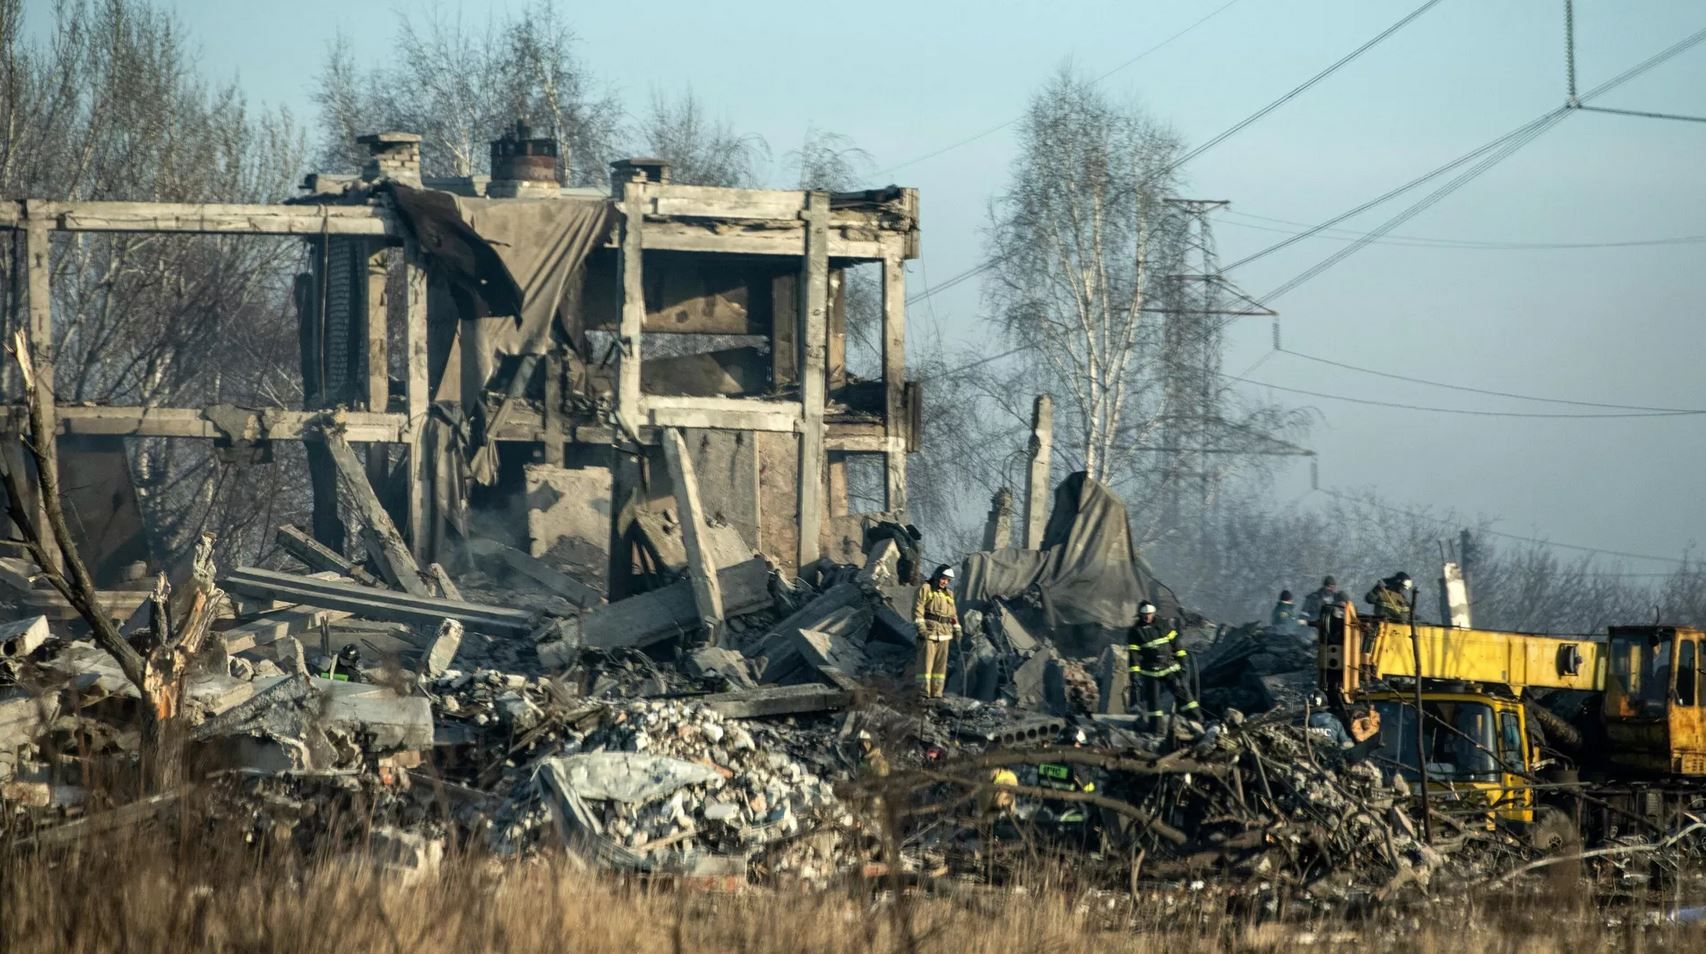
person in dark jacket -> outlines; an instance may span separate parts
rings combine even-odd
[[[1189,654],[1178,642],[1178,630],[1157,622],[1155,605],[1145,600],[1139,607],[1138,618],[1128,635],[1129,711],[1147,716],[1153,733],[1163,731],[1168,713],[1161,703],[1163,689],[1171,693],[1176,711],[1195,713],[1201,708],[1191,689],[1185,667]]]

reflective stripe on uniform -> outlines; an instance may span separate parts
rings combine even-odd
[[[1178,635],[1177,630],[1171,630],[1166,635],[1142,644],[1137,648],[1153,648],[1163,645],[1176,639]]]
[[[1176,673],[1181,671],[1182,667],[1178,664],[1173,665],[1157,670],[1146,670],[1139,666],[1130,666],[1128,671],[1133,674],[1159,678]]]
[[[1195,700],[1192,700],[1181,706],[1181,710],[1190,710],[1199,708],[1199,702]]]

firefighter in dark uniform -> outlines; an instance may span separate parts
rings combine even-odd
[[[1189,654],[1178,642],[1177,629],[1156,622],[1156,606],[1146,601],[1139,605],[1138,619],[1129,632],[1128,652],[1130,711],[1148,716],[1152,732],[1163,732],[1168,713],[1162,706],[1162,692],[1165,688],[1171,694],[1176,711],[1195,713],[1201,708],[1191,689],[1185,667]]]

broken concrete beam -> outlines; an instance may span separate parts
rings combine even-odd
[[[27,593],[35,589],[36,578],[40,573],[39,565],[19,557],[0,557],[0,583],[19,593]]]
[[[445,618],[456,619],[470,629],[487,633],[521,635],[532,631],[536,623],[534,613],[512,608],[410,595],[346,583],[318,580],[258,568],[247,567],[233,570],[219,581],[226,590],[285,599],[310,606],[341,610],[360,618],[436,626]]]
[[[361,534],[365,546],[387,582],[413,596],[425,597],[429,595],[419,567],[408,546],[370,484],[363,463],[340,434],[329,430],[325,434],[324,446],[336,467],[339,485],[343,489],[345,499],[363,524]]]
[[[340,554],[320,542],[298,527],[289,524],[277,527],[275,539],[279,546],[311,571],[325,571],[348,577],[364,585],[375,586],[382,585],[378,579]]]
[[[585,608],[598,604],[600,594],[591,587],[523,552],[495,541],[484,539],[473,539],[468,542],[469,551],[479,558],[498,560],[511,571],[545,587],[550,592],[562,597],[577,606]]]
[[[441,598],[459,601],[463,599],[459,589],[441,564],[437,562],[430,564],[428,571],[434,582]]]
[[[327,623],[350,617],[350,612],[297,605],[267,613],[219,633],[228,654],[240,653],[291,636],[311,631]]]
[[[46,616],[36,616],[32,618],[4,624],[0,624],[0,658],[21,658],[29,655],[45,643],[51,636]]]
[[[108,832],[130,827],[151,819],[176,803],[183,795],[183,791],[173,791],[149,797],[109,811],[83,817],[49,829],[36,831],[33,835],[12,842],[16,847],[56,847],[76,843]]]
[[[705,696],[692,700],[727,718],[740,719],[831,711],[843,708],[851,702],[851,694],[840,688],[822,685],[800,685],[763,688]]]
[[[666,462],[675,491],[675,497],[680,514],[688,577],[691,584],[694,600],[707,641],[714,644],[720,639],[725,620],[722,596],[714,560],[708,544],[708,525],[701,500],[693,463],[679,429],[669,427],[661,438]]]
[[[452,668],[455,656],[460,647],[465,629],[461,623],[453,619],[445,619],[441,624],[436,636],[426,653],[423,667],[425,675],[436,678],[443,675]]]
[[[565,622],[565,639],[571,644],[594,649],[641,648],[698,629],[698,613],[689,582],[682,580],[665,587],[591,610],[577,620]],[[718,573],[726,615],[732,617],[770,606],[769,569],[761,558],[721,569]]]

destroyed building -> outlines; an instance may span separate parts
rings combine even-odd
[[[57,231],[299,236],[309,265],[296,282],[304,408],[61,406],[51,409],[68,467],[109,476],[88,488],[88,510],[113,513],[78,541],[116,615],[125,616],[146,589],[151,563],[123,456],[126,437],[202,438],[249,460],[264,460],[273,441],[305,442],[313,490],[312,539],[336,553],[386,544],[351,536],[339,515],[339,468],[357,467],[418,567],[461,559],[462,543],[481,538],[586,567],[582,583],[617,599],[686,564],[693,519],[715,529],[706,545],[764,554],[784,569],[862,554],[860,517],[848,481],[865,479],[888,513],[905,509],[906,453],[918,447],[920,396],[905,379],[904,263],[919,253],[917,193],[900,187],[852,193],[715,188],[672,183],[668,162],[639,158],[613,163],[609,191],[558,186],[559,144],[519,123],[491,143],[491,176],[422,181],[419,135],[388,131],[361,137],[371,156],[360,176],[309,175],[297,200],[266,206],[21,200],[0,205],[0,228],[16,231],[24,263],[17,321],[28,329],[36,372],[51,391],[53,378],[50,234]],[[861,263],[881,272],[880,374],[868,381],[848,372],[848,275]],[[681,514],[663,436],[678,430],[704,513]],[[3,425],[15,436],[25,421],[15,405]],[[12,464],[27,467],[15,440],[8,441]],[[390,580],[410,592],[425,592],[419,580]],[[328,445],[329,434],[352,446],[353,456]]]

